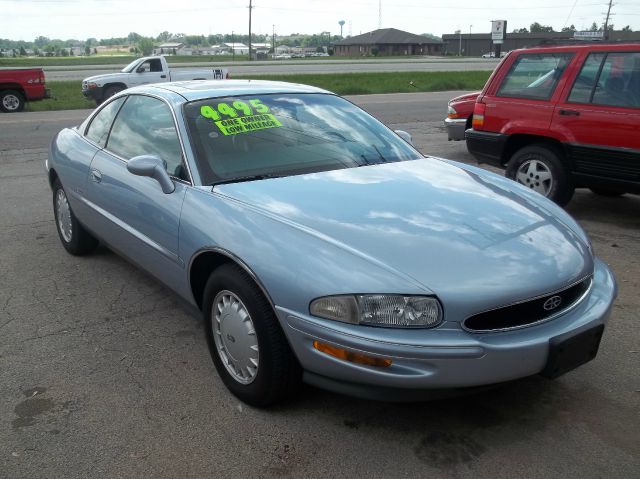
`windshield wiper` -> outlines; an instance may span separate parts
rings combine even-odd
[[[227,179],[220,180],[213,183],[212,187],[223,184],[229,184],[234,183],[254,181],[268,179],[279,178],[284,175],[272,174],[260,174],[258,175],[253,175],[243,176]]]

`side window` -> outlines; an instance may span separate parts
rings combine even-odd
[[[640,52],[631,52],[627,53],[608,53],[604,62],[598,82],[598,84],[593,95],[592,104],[636,108],[640,108]]]
[[[575,81],[568,99],[569,102],[576,103],[590,103],[594,92],[594,88],[601,88],[600,84],[596,82],[602,62],[605,57],[605,53],[591,53],[587,58],[578,76]]]
[[[504,97],[527,98],[545,100],[551,97],[566,67],[574,54],[560,53],[541,53],[537,54],[522,54],[516,59],[503,81],[496,96]]]
[[[149,62],[150,66],[150,71],[153,72],[162,72],[162,64],[160,59],[154,59]]]
[[[94,118],[93,118],[86,131],[85,136],[92,141],[103,147],[105,146],[111,126],[116,115],[126,98],[127,97],[121,97],[111,102],[99,111]]]
[[[142,95],[131,95],[115,120],[106,149],[127,160],[140,155],[155,155],[167,162],[167,171],[170,175],[180,178],[186,178],[186,173],[183,169],[181,159],[181,149],[173,118],[168,106],[160,100]]]

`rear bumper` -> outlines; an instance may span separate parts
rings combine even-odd
[[[448,136],[448,140],[460,141],[465,139],[465,133],[467,121],[466,119],[455,119],[445,118],[444,123]]]
[[[602,326],[606,321],[617,293],[615,279],[605,264],[596,259],[593,285],[585,298],[574,308],[548,322],[512,331],[480,333],[473,333],[462,330],[459,323],[448,322],[433,330],[401,330],[345,325],[278,308],[277,313],[289,342],[305,372],[304,379],[311,384],[345,394],[384,400],[403,400],[433,397],[437,390],[484,387],[539,374],[547,367],[550,354],[550,343],[557,338],[571,337],[583,331]],[[392,360],[391,366],[383,368],[363,365],[338,359],[314,349],[313,341],[322,342],[349,351]]]
[[[487,163],[497,167],[504,167],[502,158],[508,135],[497,133],[469,129],[465,133],[468,151],[474,156],[479,163]]]

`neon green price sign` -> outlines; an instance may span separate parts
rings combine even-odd
[[[206,118],[211,119],[221,132],[225,135],[232,135],[264,129],[280,127],[282,126],[281,122],[271,113],[269,108],[258,99],[252,99],[247,102],[238,100],[230,104],[222,102],[215,106],[203,105],[200,110],[201,115]]]

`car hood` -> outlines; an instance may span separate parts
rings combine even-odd
[[[574,222],[570,228],[551,202],[511,181],[479,169],[432,157],[418,160],[331,171],[313,174],[215,186],[215,192],[239,202],[280,222],[325,239],[336,247],[342,247],[410,277],[441,298],[445,306],[449,300],[487,307],[495,306],[497,302],[506,304],[557,290],[593,272],[593,259],[583,232]],[[302,252],[313,256],[313,251]]]
[[[106,81],[116,79],[120,79],[124,77],[128,77],[130,74],[119,72],[115,72],[113,73],[108,73],[97,75],[91,76],[84,79],[83,78],[83,82],[93,82],[99,84],[97,85],[101,85]]]
[[[478,91],[466,94],[465,94],[452,98],[449,102],[449,104],[466,101],[475,101],[477,98],[481,93],[481,91]]]

